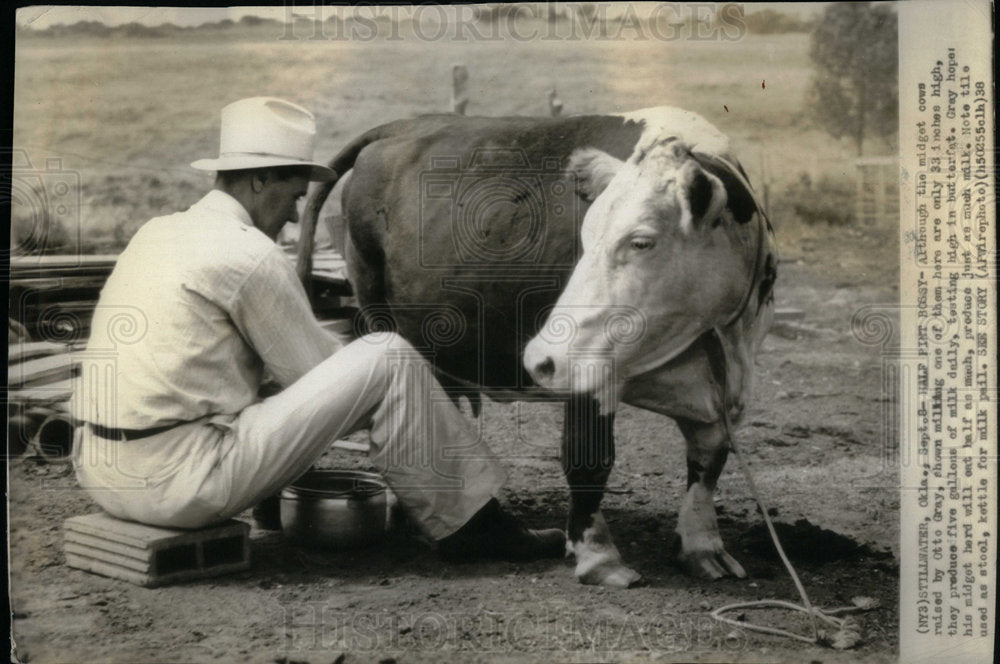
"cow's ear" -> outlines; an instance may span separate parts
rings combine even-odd
[[[689,162],[689,167],[685,169],[683,179],[683,189],[684,205],[687,209],[681,221],[681,226],[686,229],[695,224],[704,223],[714,223],[720,216],[727,202],[727,191],[722,181],[712,174],[702,169],[697,163]]]
[[[746,223],[750,221],[755,213],[764,215],[764,210],[747,177],[739,163],[716,155],[711,155],[694,150],[692,154],[705,171],[713,175],[723,183],[728,200],[727,204],[735,219],[739,223]]]
[[[593,148],[582,148],[574,151],[570,156],[567,168],[567,172],[575,179],[578,194],[588,202],[595,200],[603,191],[622,166],[624,162],[600,150]]]

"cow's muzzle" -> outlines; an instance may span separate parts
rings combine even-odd
[[[563,344],[554,344],[537,335],[526,347],[523,358],[525,368],[538,386],[560,395],[579,394],[591,395],[600,402],[602,411],[611,413],[617,403],[617,396],[620,371],[616,365],[616,359],[609,348],[577,350]]]
[[[568,373],[562,367],[557,365],[556,357],[560,358],[560,365],[568,350],[564,346],[551,343],[539,336],[535,336],[526,346],[523,357],[524,366],[536,384],[546,389],[562,391],[569,389]]]

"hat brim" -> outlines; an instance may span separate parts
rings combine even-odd
[[[337,177],[336,172],[324,165],[318,163],[288,158],[265,156],[240,155],[224,157],[213,159],[200,159],[190,164],[194,169],[209,171],[221,171],[288,166],[305,166],[310,167],[310,181],[330,181]]]

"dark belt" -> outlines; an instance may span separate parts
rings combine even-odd
[[[134,440],[147,437],[170,430],[180,423],[177,423],[145,429],[128,429],[110,428],[91,423],[90,426],[92,431],[97,435],[103,438],[111,440]]]

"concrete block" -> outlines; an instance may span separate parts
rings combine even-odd
[[[150,587],[186,580],[212,577],[249,568],[249,524],[233,520],[206,529],[190,530],[162,528],[120,520],[101,512],[67,519],[64,525],[64,550],[68,566]]]

